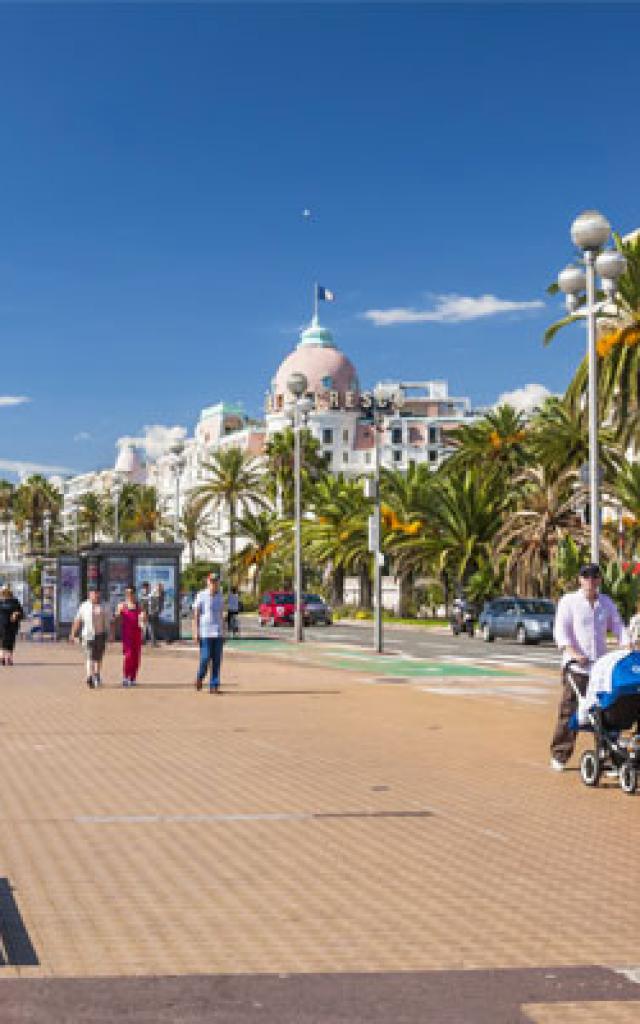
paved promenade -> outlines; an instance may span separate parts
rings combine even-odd
[[[108,655],[103,691],[86,690],[80,651],[65,645],[20,645],[14,669],[0,668],[0,1022],[26,1021],[275,1022],[534,1022],[540,1024],[637,1021],[640,1017],[640,826],[640,798],[624,796],[612,782],[589,792],[573,771],[558,777],[547,770],[547,745],[556,693],[539,669],[502,675],[503,693],[481,670],[460,677],[460,697],[449,667],[446,688],[401,684],[356,662],[335,668],[237,649],[226,656],[223,695],[196,694],[192,682],[195,658],[166,648],[145,658],[138,689],[122,690],[116,648]],[[511,700],[509,692],[534,688],[536,701]]]

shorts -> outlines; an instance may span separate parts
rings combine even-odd
[[[88,653],[92,660],[99,662],[103,659],[106,647],[106,633],[95,634],[93,639],[88,641],[87,646]]]

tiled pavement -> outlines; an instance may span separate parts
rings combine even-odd
[[[193,692],[190,661],[167,650],[146,659],[137,691],[117,688],[118,658],[110,653],[106,674],[115,684],[95,694],[83,687],[80,653],[66,646],[21,646],[15,669],[0,669],[0,877],[1,979],[215,974],[252,975],[409,972],[639,965],[640,802],[609,784],[594,792],[582,788],[574,771],[559,777],[547,772],[547,745],[555,694],[550,684],[542,704],[448,696],[390,683],[364,687],[362,666],[349,673],[241,652],[227,658],[223,697]],[[526,1018],[540,1023],[638,1020],[640,987],[627,983],[622,997],[585,999],[526,1000]],[[472,676],[463,683],[473,694]]]

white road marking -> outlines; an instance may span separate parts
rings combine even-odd
[[[623,976],[632,983],[640,985],[640,966],[631,966],[627,967],[610,968],[616,973]]]

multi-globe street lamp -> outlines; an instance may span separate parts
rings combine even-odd
[[[372,411],[374,435],[374,466],[373,477],[365,480],[365,496],[374,500],[374,510],[369,519],[369,549],[373,557],[374,601],[374,649],[376,653],[383,653],[384,648],[383,641],[382,572],[384,558],[381,547],[382,542],[381,505],[381,437],[384,427],[384,416],[400,411],[404,403],[404,391],[398,385],[380,383],[372,392],[362,396],[361,404]]]
[[[186,458],[184,454],[185,443],[181,440],[177,440],[172,445],[170,449],[172,456],[171,468],[174,476],[175,486],[174,534],[174,541],[178,544],[180,537],[180,479],[186,465]]]
[[[301,533],[302,527],[301,460],[301,433],[306,416],[313,404],[311,399],[304,396],[308,385],[307,377],[303,373],[297,372],[292,374],[286,385],[292,397],[291,403],[294,437],[294,501],[295,535],[294,555],[295,567],[294,595],[295,600],[294,637],[296,644],[304,640],[303,602],[302,593],[302,546]]]
[[[587,329],[589,456],[588,477],[590,504],[590,526],[591,560],[598,564],[600,555],[600,513],[598,443],[598,374],[596,344],[596,317],[614,301],[619,278],[626,270],[626,258],[616,250],[604,248],[611,235],[611,227],[607,219],[598,211],[588,210],[579,215],[571,225],[571,239],[582,254],[582,266],[570,265],[560,272],[557,279],[558,286],[565,295],[567,310],[575,317],[585,317]],[[596,274],[600,276],[604,300],[596,301]]]
[[[124,485],[120,475],[116,473],[112,483],[112,491],[114,503],[114,537],[115,543],[119,543],[119,535],[120,531],[119,526],[119,505]]]

